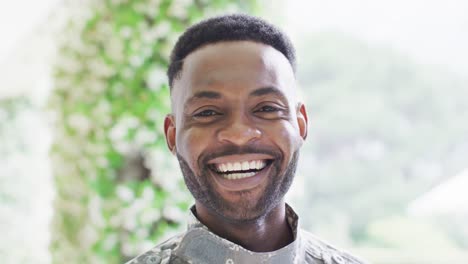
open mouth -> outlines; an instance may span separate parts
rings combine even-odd
[[[258,160],[243,161],[235,162],[231,162],[215,163],[209,164],[209,167],[213,172],[222,177],[229,180],[234,180],[247,178],[255,176],[258,173],[264,170],[273,163],[273,159],[260,159]]]

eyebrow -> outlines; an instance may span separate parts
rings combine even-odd
[[[270,94],[276,95],[280,97],[281,99],[286,100],[286,96],[278,89],[274,87],[264,87],[255,90],[250,93],[249,96],[259,97],[262,96]],[[214,91],[199,91],[192,96],[186,101],[186,105],[198,99],[221,99],[222,97],[221,93]]]
[[[220,93],[219,92],[211,91],[199,91],[192,96],[186,101],[185,105],[187,105],[198,99],[219,99],[222,97]]]
[[[257,89],[249,94],[251,95],[249,96],[257,96],[255,97],[271,94],[279,96],[282,100],[286,100],[286,97],[283,92],[281,92],[278,88],[274,87],[265,87]]]
[[[202,98],[213,99],[219,99],[221,98],[221,94],[217,92],[213,91],[202,91],[195,93],[190,100],[193,98],[202,99]]]

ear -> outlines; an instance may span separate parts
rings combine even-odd
[[[307,112],[303,103],[299,103],[297,109],[297,120],[299,128],[300,135],[304,140],[307,138],[308,130],[308,121]]]
[[[175,141],[176,135],[176,128],[174,116],[172,114],[168,114],[165,118],[164,123],[164,129],[166,141],[168,147],[170,151],[174,154],[176,153],[176,139]]]

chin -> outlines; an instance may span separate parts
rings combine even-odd
[[[223,197],[218,194],[216,199],[212,199],[213,202],[208,206],[213,212],[230,222],[250,222],[265,218],[270,213],[272,209],[278,205],[281,198],[277,197],[269,193],[270,195],[266,194],[267,190],[262,190],[262,194],[260,195],[254,191],[259,191],[260,190],[252,190],[248,191],[236,192],[234,201],[232,197]]]

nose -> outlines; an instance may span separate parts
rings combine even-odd
[[[232,118],[231,122],[226,126],[220,129],[217,134],[218,140],[221,142],[229,142],[239,146],[244,145],[249,142],[260,138],[262,134],[260,130],[256,127],[254,122],[250,120],[246,117],[240,115]]]

